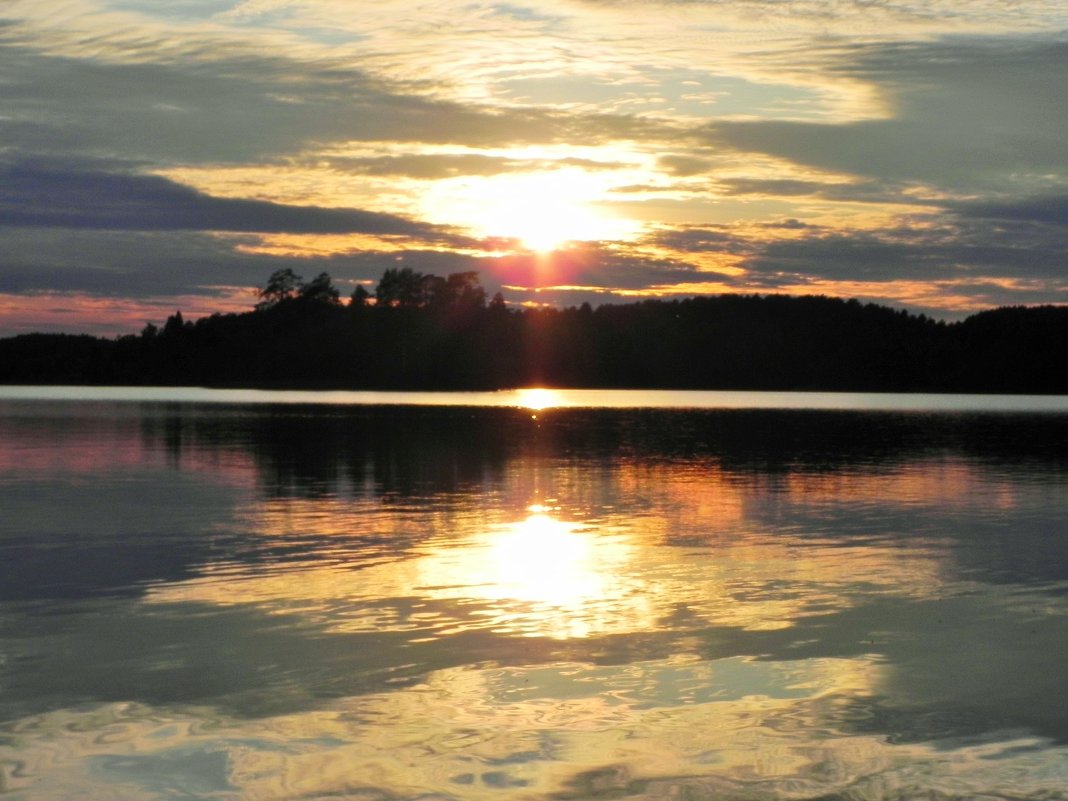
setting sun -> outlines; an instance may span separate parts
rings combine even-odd
[[[537,411],[561,405],[562,399],[559,393],[551,389],[539,388],[516,389],[517,398],[519,405],[530,410]]]
[[[517,239],[526,249],[542,252],[560,249],[570,242],[611,238],[618,235],[621,221],[606,218],[582,201],[568,196],[566,185],[557,185],[551,180],[547,180],[540,179],[521,182],[513,194],[495,199],[480,223],[488,235]]]
[[[561,248],[570,242],[628,238],[636,233],[638,225],[635,221],[612,216],[598,209],[595,204],[605,195],[604,178],[578,168],[565,168],[545,171],[443,181],[428,194],[425,204],[435,216],[445,215],[452,222],[470,227],[479,236],[515,240],[523,249],[546,252]]]

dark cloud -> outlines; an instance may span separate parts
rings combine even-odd
[[[470,240],[436,226],[393,215],[359,210],[283,205],[264,201],[213,197],[161,177],[95,170],[58,168],[39,161],[0,164],[0,226],[82,228],[139,231],[175,231],[179,230],[278,233],[364,233],[454,244],[472,244]]]
[[[216,295],[221,287],[261,286],[273,270],[285,267],[311,274],[324,270],[340,276],[353,270],[343,257],[310,259],[288,256],[280,257],[235,250],[236,240],[195,232],[121,232],[86,229],[51,229],[44,237],[40,228],[6,228],[3,233],[5,246],[0,256],[0,293],[31,294],[46,292],[79,293],[112,298],[144,298],[177,295]]]
[[[671,154],[660,157],[657,161],[659,167],[670,174],[680,177],[687,177],[705,173],[711,171],[712,165],[706,159],[685,155]]]
[[[770,222],[761,224],[761,227],[768,229],[797,230],[815,230],[823,227],[803,222],[795,218],[790,218],[782,220]]]
[[[868,231],[834,229],[789,218],[754,226],[769,231],[792,231],[790,238],[767,240],[751,228],[741,230],[728,226],[686,226],[656,231],[642,239],[645,245],[670,248],[681,253],[723,253],[741,257],[745,275],[733,280],[737,285],[772,289],[806,282],[860,281],[864,282],[980,280],[984,278],[1047,283],[1068,279],[1065,254],[1068,250],[1068,222],[1057,213],[1068,206],[1062,198],[1045,198],[1013,205],[963,204],[971,219],[961,213],[956,220],[937,211],[904,219],[899,226]]]
[[[743,264],[747,272],[746,279],[767,286],[787,285],[802,280],[886,282],[890,281],[977,280],[982,278],[1029,279],[1041,282],[1065,277],[1065,250],[1068,245],[1068,236],[1063,232],[1018,231],[1012,234],[982,224],[966,225],[950,229],[898,229],[873,232],[829,232],[825,229],[814,229],[812,235],[757,245]]]
[[[814,196],[825,189],[830,185],[825,183],[793,179],[757,179],[737,178],[721,181],[719,186],[726,194],[735,195]]]
[[[904,241],[896,241],[868,233],[821,233],[815,236],[773,242],[764,245],[744,263],[748,279],[769,286],[792,283],[800,279],[883,281],[945,278],[952,268],[939,247]]]
[[[728,226],[689,226],[674,229],[658,231],[647,237],[646,241],[652,244],[688,252],[727,252],[749,251],[753,247],[748,240],[733,233]]]
[[[1063,102],[1063,87],[1068,84],[1068,43],[1044,42],[996,38],[981,40],[948,40],[940,43],[844,48],[833,68],[840,76],[875,84],[891,102],[891,117],[845,124],[778,121],[733,121],[716,123],[705,128],[704,141],[718,146],[769,154],[809,166],[897,183],[909,182],[969,190],[1001,190],[1009,182],[1026,182],[1051,173],[1062,174],[1068,169],[1068,152],[1063,143],[1063,132],[1068,124],[1068,104]]]
[[[260,239],[253,235],[219,237],[199,232],[177,231],[107,231],[88,229],[52,229],[45,238],[37,228],[5,228],[4,249],[0,256],[0,293],[35,294],[47,292],[80,293],[109,298],[155,298],[173,295],[218,295],[224,288],[261,286],[276,269],[287,268],[307,277],[326,270],[339,285],[347,286],[359,281],[376,282],[390,267],[409,267],[419,272],[439,274],[472,270],[480,271],[484,285],[496,292],[495,260],[447,250],[365,251],[303,256],[256,251]]]
[[[761,179],[735,178],[719,182],[718,188],[728,195],[782,197],[807,197],[842,202],[866,202],[877,203],[898,202],[918,205],[931,203],[903,193],[905,187],[882,181],[866,180],[846,183],[842,182],[833,183],[792,179]]]
[[[163,163],[236,162],[285,156],[323,144],[353,141],[418,142],[476,147],[573,142],[592,144],[619,138],[650,138],[675,132],[654,121],[623,115],[570,113],[541,109],[498,109],[441,101],[407,93],[353,69],[329,68],[280,56],[189,59],[183,62],[114,63],[45,55],[0,38],[0,135],[8,146],[22,152],[105,154],[113,152]]]
[[[975,219],[1019,223],[1034,223],[1068,228],[1068,195],[1059,194],[1025,198],[1007,202],[979,201],[964,203],[954,203],[950,207],[963,217]]]

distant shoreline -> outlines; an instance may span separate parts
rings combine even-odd
[[[1005,307],[981,312],[952,324],[877,305],[818,296],[715,296],[567,308],[510,308],[497,301],[487,303],[472,278],[469,295],[440,301],[420,299],[373,303],[365,297],[343,305],[336,297],[285,297],[242,314],[216,314],[190,322],[176,312],[161,329],[149,325],[139,334],[109,339],[73,334],[26,334],[0,339],[0,385],[45,385],[210,387],[220,389],[394,391],[493,391],[536,386],[593,389],[1056,395],[1068,394],[1068,306]]]

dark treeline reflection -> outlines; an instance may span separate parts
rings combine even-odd
[[[345,306],[325,274],[304,285],[287,270],[273,276],[255,310],[241,314],[215,314],[190,323],[178,311],[160,328],[150,324],[139,334],[109,340],[83,336],[31,334],[0,340],[0,383],[108,384],[460,390],[545,385],[568,387],[1049,393],[1068,392],[1063,355],[1068,347],[1068,309],[1059,307],[999,308],[950,324],[880,306],[825,297],[723,296],[571,308],[509,308],[499,296],[488,302],[474,272],[439,278],[404,269],[387,271],[373,298],[361,286]]]
[[[275,409],[249,408],[246,414],[222,417],[210,415],[187,416],[179,405],[162,414],[143,417],[142,432],[148,447],[164,446],[170,459],[179,467],[187,450],[198,452],[205,448],[238,449],[253,457],[260,485],[268,497],[320,497],[358,489],[361,494],[423,496],[466,489],[490,479],[519,444],[512,435],[517,416],[508,410],[482,410],[446,409],[416,412],[399,407],[338,412],[328,407],[279,407]]]
[[[525,409],[389,407],[249,407],[241,413],[188,415],[181,406],[142,418],[142,433],[149,448],[164,447],[174,461],[181,461],[184,448],[239,448],[254,456],[264,491],[271,494],[308,496],[335,493],[353,485],[377,495],[428,496],[493,485],[510,459],[530,457],[609,463],[620,460],[689,460],[733,471],[761,472],[829,471],[897,465],[930,454],[946,453],[978,459],[993,467],[1003,463],[1012,467],[1068,468],[1068,418],[1058,415],[964,414],[773,410],[676,410],[552,409],[533,412]]]

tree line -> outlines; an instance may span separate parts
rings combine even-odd
[[[475,271],[431,276],[406,268],[389,268],[371,293],[361,284],[344,300],[326,272],[306,281],[290,270],[275,271],[260,291],[254,309],[245,313],[216,314],[189,322],[177,311],[160,327],[148,324],[141,333],[112,338],[34,333],[0,340],[0,383],[23,383],[462,390],[538,385],[599,388],[635,388],[1068,393],[1068,306],[1006,307],[981,312],[959,322],[948,323],[870,303],[819,296],[725,295],[564,308],[512,308],[498,294],[488,299]]]

